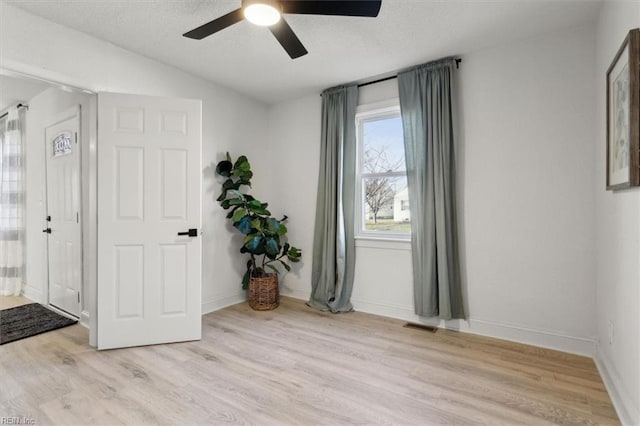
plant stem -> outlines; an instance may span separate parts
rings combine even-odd
[[[251,258],[251,268],[250,266],[251,271],[250,276],[253,276],[253,274],[256,268],[256,262],[255,258],[253,254],[250,254]]]

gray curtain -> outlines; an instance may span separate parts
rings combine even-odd
[[[308,305],[317,309],[335,312],[348,312],[353,310],[350,300],[354,280],[355,251],[354,230],[356,143],[355,117],[358,95],[358,89],[356,84],[329,89],[322,93],[321,151],[314,234],[311,296]]]
[[[465,317],[462,299],[458,249],[456,217],[456,180],[451,95],[451,74],[455,60],[451,58],[415,67],[398,74],[399,94],[403,127],[410,206],[412,235],[411,239],[414,286],[415,313],[421,316],[448,319]]]

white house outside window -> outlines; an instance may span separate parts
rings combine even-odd
[[[357,181],[358,201],[356,205],[357,221],[357,236],[390,239],[408,239],[411,231],[403,136],[399,105],[363,108],[356,115],[358,150]]]

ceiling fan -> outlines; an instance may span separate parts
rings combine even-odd
[[[329,0],[243,0],[241,8],[235,10],[186,33],[182,36],[199,40],[211,35],[245,19],[259,26],[267,26],[275,37],[292,59],[300,57],[308,53],[307,51],[291,28],[281,15],[288,14],[335,15],[341,16],[377,17],[383,0],[357,0],[351,1]]]

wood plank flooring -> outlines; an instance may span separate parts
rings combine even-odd
[[[8,309],[30,303],[32,303],[32,301],[22,296],[0,296],[0,310],[4,309]]]
[[[403,322],[361,313],[335,315],[313,311],[298,300],[283,298],[281,307],[271,312],[254,312],[244,303],[204,316],[202,341],[97,352],[88,346],[88,330],[78,325],[0,346],[0,416],[17,416],[34,420],[36,424],[136,424],[288,424],[395,424],[418,425],[445,424],[620,424],[592,360],[582,357],[478,336],[441,330],[436,333],[402,327]]]

